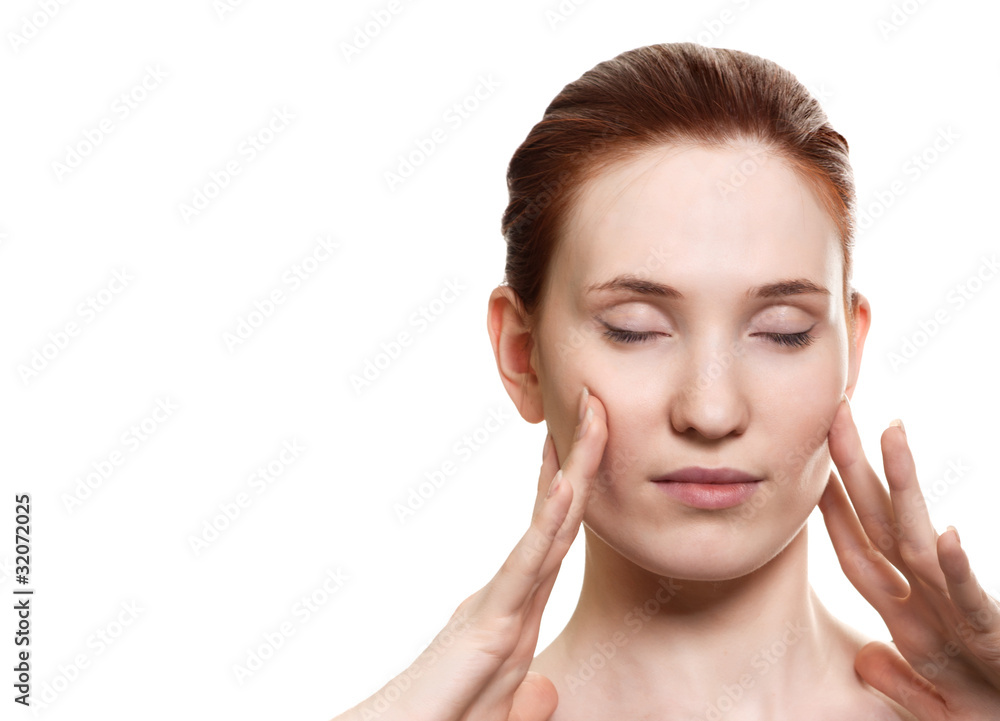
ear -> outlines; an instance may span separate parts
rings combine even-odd
[[[854,290],[853,296],[854,336],[850,339],[849,354],[849,360],[848,383],[845,391],[848,397],[852,397],[858,378],[864,345],[871,322],[871,311],[869,302],[865,296]]]
[[[523,418],[532,424],[544,420],[541,390],[537,375],[532,365],[534,342],[520,297],[509,286],[498,286],[491,294],[488,307],[487,326],[500,377],[509,395]]]

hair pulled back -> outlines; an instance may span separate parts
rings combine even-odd
[[[846,139],[832,128],[823,109],[793,74],[772,61],[737,50],[710,48],[688,42],[639,47],[599,64],[561,90],[515,152],[507,170],[509,202],[501,220],[507,247],[505,283],[517,293],[529,317],[535,313],[542,297],[550,263],[572,203],[586,181],[613,164],[650,149],[670,143],[725,147],[753,144],[785,160],[814,191],[838,229],[843,253],[844,295],[849,327],[853,333],[854,294],[848,292],[852,268],[855,192]]]

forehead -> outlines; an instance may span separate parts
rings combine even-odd
[[[740,289],[780,277],[811,277],[835,289],[843,267],[837,227],[810,187],[779,157],[752,144],[729,149],[675,145],[659,147],[615,164],[586,182],[569,210],[552,267],[553,279],[580,285],[622,273],[662,279],[684,292],[685,278],[696,284],[710,279],[714,288],[738,285]]]

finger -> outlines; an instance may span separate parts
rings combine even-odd
[[[543,613],[558,575],[559,567],[546,576],[541,582],[533,597],[529,601],[529,607],[525,619],[525,630],[522,634],[530,643],[529,655],[533,656],[540,629],[540,624]]]
[[[890,498],[883,484],[865,456],[857,428],[854,423],[849,404],[844,400],[841,404],[831,426],[828,443],[832,460],[836,465],[865,533],[879,551],[895,566],[905,571],[892,531],[894,519]]]
[[[956,608],[963,616],[974,631],[991,635],[1000,639],[1000,606],[980,585],[971,569],[969,559],[961,545],[957,531],[953,528],[940,536],[937,542],[937,551],[946,581],[949,595]]]
[[[577,495],[588,495],[599,465],[607,435],[604,407],[597,398],[588,394],[584,408],[585,427],[583,435],[575,441],[563,467],[553,473],[558,464],[554,442],[547,440],[540,477],[540,486],[549,485],[559,476],[560,480],[546,492],[550,494],[542,500],[529,528],[485,589],[486,613],[491,616],[515,614],[519,611],[540,580],[557,569],[577,532],[585,509],[585,503],[578,500]]]
[[[937,549],[937,534],[931,522],[924,497],[919,486],[912,454],[908,445],[905,432],[900,424],[891,426],[882,433],[881,440],[883,462],[896,524],[894,528],[897,546],[904,562],[922,580],[938,590],[943,595],[946,591],[946,581],[939,564]]]
[[[576,534],[584,514],[603,454],[608,435],[606,410],[600,400],[590,393],[586,401],[584,419],[578,428],[578,436],[561,468],[565,478],[574,488],[573,501],[557,540],[568,548]]]
[[[867,601],[881,614],[888,610],[886,603],[887,597],[899,599],[904,598],[909,594],[909,585],[883,555],[873,547],[850,503],[849,499],[839,479],[832,473],[819,504],[829,534],[844,573]]]
[[[558,567],[539,581],[538,586],[526,600],[523,610],[519,637],[513,650],[510,655],[510,659],[515,663],[524,663],[526,668],[534,654],[540,629],[540,624],[543,613],[558,574]]]
[[[895,648],[880,642],[872,642],[863,647],[856,656],[855,669],[867,683],[909,711],[922,721],[934,721],[945,718],[945,704],[940,695],[932,684],[914,671]]]
[[[549,557],[555,540],[568,514],[573,498],[572,485],[564,481],[556,486],[548,497],[543,500],[528,529],[518,542],[498,571],[484,589],[485,605],[484,612],[489,616],[509,616],[520,612],[529,596],[533,593],[540,580],[551,571],[551,561],[543,573],[543,565]]]
[[[582,407],[585,420],[578,425],[576,439],[562,467],[557,473],[563,474],[563,483],[571,487],[573,501],[560,529],[548,548],[546,557],[539,571],[539,576],[544,577],[556,572],[577,534],[597,475],[607,438],[606,413],[603,405],[595,396],[585,393]],[[556,457],[554,441],[549,452]]]
[[[539,632],[541,615],[557,575],[553,573],[542,582],[539,587],[526,603],[527,607],[520,625],[520,633],[512,650],[486,682],[476,697],[467,716],[470,721],[481,718],[494,718],[497,710],[509,709],[526,678],[534,655]]]
[[[546,677],[538,673],[529,671],[514,695],[512,707],[509,716],[509,721],[548,721],[558,705],[558,693],[553,683]]]
[[[556,454],[554,442],[550,433],[548,433],[543,446],[542,457],[542,464],[540,470],[536,496],[533,512],[533,515],[537,514],[546,498],[553,479],[556,473],[559,469],[559,464]]]

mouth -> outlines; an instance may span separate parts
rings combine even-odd
[[[763,479],[742,471],[730,468],[714,468],[688,467],[651,480],[664,492],[688,506],[695,508],[712,510],[729,508],[748,501],[757,490]]]

